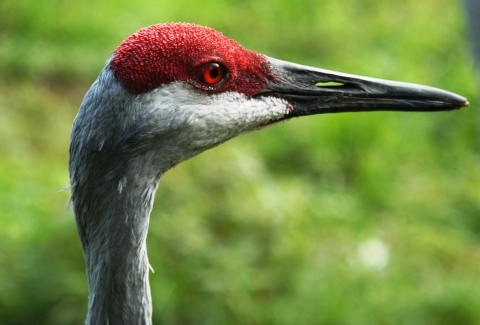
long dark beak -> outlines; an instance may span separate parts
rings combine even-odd
[[[271,58],[268,58],[271,69],[276,79],[270,82],[260,96],[271,96],[283,98],[291,104],[292,108],[286,115],[284,119],[300,116],[327,113],[373,111],[443,111],[457,109],[470,105],[467,100],[459,95],[436,88],[407,83],[397,82],[347,74],[300,65]]]

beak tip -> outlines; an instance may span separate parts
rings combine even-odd
[[[465,99],[464,100],[458,103],[454,109],[459,110],[464,108],[470,106],[469,100]]]

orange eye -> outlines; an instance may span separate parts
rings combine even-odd
[[[209,86],[213,86],[219,84],[223,80],[225,73],[224,67],[217,63],[211,62],[204,65],[198,69],[197,74],[197,78],[203,83]]]

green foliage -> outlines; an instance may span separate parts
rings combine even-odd
[[[155,324],[462,324],[480,324],[480,192],[479,188],[480,170],[474,108],[456,112],[428,114],[380,113],[329,115],[299,119],[244,136],[190,160],[166,174],[161,181],[151,221],[148,242],[150,261],[155,271],[151,276]],[[0,10],[0,325],[47,324],[83,324],[88,293],[82,255],[71,210],[66,210],[69,192],[60,190],[68,184],[67,162],[69,131],[82,97],[117,44],[134,31],[149,24],[171,21],[187,21],[214,27],[249,48],[281,59],[375,77],[422,83],[458,92],[477,104],[477,86],[466,37],[462,8],[454,0],[274,1],[225,0],[219,1],[112,1],[2,0]]]

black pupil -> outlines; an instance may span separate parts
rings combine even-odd
[[[214,79],[219,75],[219,72],[217,68],[215,66],[210,72],[210,76],[213,80]]]

